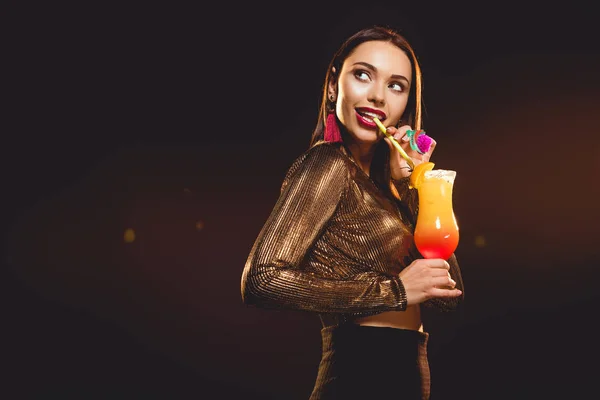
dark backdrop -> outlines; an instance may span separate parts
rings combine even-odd
[[[454,315],[428,315],[434,399],[574,398],[594,387],[598,351],[596,323],[599,273],[597,176],[600,171],[599,113],[600,99],[598,31],[592,10],[569,1],[552,6],[547,2],[393,2],[281,2],[277,5],[214,3],[27,4],[5,12],[2,153],[2,353],[4,398],[145,399],[234,398],[303,400],[310,393],[320,355],[320,325],[313,315],[248,308],[240,302],[240,277],[247,255],[276,198],[287,166],[307,147],[317,116],[323,78],[331,55],[346,36],[373,22],[400,28],[414,44],[424,71],[425,128],[439,143],[434,159],[437,167],[458,170],[454,198],[462,238],[457,252],[466,287],[464,307]]]

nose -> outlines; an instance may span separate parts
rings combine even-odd
[[[373,84],[370,91],[368,94],[368,101],[378,105],[384,105],[385,103],[385,94],[384,96],[385,91],[382,85],[377,84]]]

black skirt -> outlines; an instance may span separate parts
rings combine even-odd
[[[360,326],[352,323],[322,329],[322,356],[315,385],[309,400],[395,399],[400,400],[418,400],[429,399],[430,387],[430,377],[427,350],[428,333],[418,331],[383,327]]]

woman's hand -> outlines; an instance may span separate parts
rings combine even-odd
[[[449,273],[450,266],[444,259],[417,259],[404,269],[399,275],[405,289],[408,305],[412,305],[419,304],[432,298],[445,297],[458,297],[463,293],[455,287],[456,283],[451,277]]]
[[[387,128],[387,132],[395,138],[399,142],[401,146],[413,161],[415,166],[424,162],[428,162],[434,150],[437,143],[432,137],[431,147],[427,153],[421,154],[411,148],[409,141],[410,140],[406,132],[412,128],[408,125],[405,125],[398,128],[391,126]],[[411,172],[409,165],[393,145],[390,139],[384,136],[384,139],[390,148],[390,170],[392,179],[397,180],[410,176]]]

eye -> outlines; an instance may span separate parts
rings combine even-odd
[[[390,84],[390,88],[395,91],[400,92],[404,92],[405,90],[405,86],[402,84],[398,82],[395,82]]]
[[[366,82],[370,80],[370,76],[367,71],[363,70],[356,70],[354,73],[354,75],[357,79],[361,81]]]

